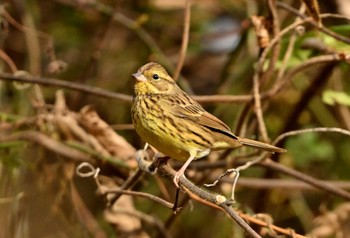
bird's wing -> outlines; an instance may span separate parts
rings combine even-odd
[[[160,100],[159,103],[166,107],[167,111],[176,117],[182,118],[207,128],[215,133],[217,142],[226,142],[230,144],[232,148],[237,147],[244,145],[261,149],[272,152],[276,152],[281,153],[287,150],[278,147],[257,141],[235,136],[227,125],[219,119],[206,111],[195,101],[191,98],[187,98],[186,102],[180,99],[181,103],[177,102],[172,98],[168,98],[164,97],[165,100]]]
[[[278,147],[261,142],[240,137],[235,136],[227,125],[219,119],[206,111],[198,104],[184,105],[173,105],[170,109],[174,116],[176,116],[190,120],[197,124],[201,125],[205,127],[216,133],[216,138],[218,141],[227,142],[234,147],[237,147],[241,145],[244,145],[272,152],[276,152],[281,153],[286,152],[286,150]]]
[[[209,113],[201,106],[195,101],[192,99],[187,103],[180,103],[182,104],[177,103],[177,104],[173,103],[173,100],[166,100],[165,104],[169,104],[165,107],[169,110],[169,112],[175,116],[186,119],[203,126],[215,132],[221,133],[226,135],[232,138],[237,139],[237,137],[232,133],[230,129],[226,124],[216,117]]]

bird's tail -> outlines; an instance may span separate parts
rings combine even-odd
[[[241,142],[243,145],[256,148],[259,149],[271,152],[282,153],[286,152],[288,150],[281,148],[277,147],[272,145],[257,141],[245,138],[239,137],[237,137],[239,142]]]

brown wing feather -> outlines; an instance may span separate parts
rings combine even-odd
[[[230,130],[230,129],[226,124],[216,117],[209,113],[208,112],[204,112],[200,117],[198,123],[206,127],[215,129],[216,130],[221,131],[225,134],[229,134],[233,137],[236,138]]]
[[[168,98],[160,103],[168,103],[167,107],[173,115],[179,117],[184,118],[209,129],[214,132],[213,135],[216,139],[216,142],[226,142],[232,146],[232,148],[238,147],[244,145],[272,152],[276,152],[281,153],[285,152],[286,150],[278,147],[261,142],[249,139],[238,137],[232,133],[229,127],[223,122],[219,119],[213,115],[207,112],[204,108],[191,98],[187,98],[187,101],[182,103],[173,103],[171,98]]]
[[[183,104],[175,103],[177,104],[171,102],[171,98],[168,98],[167,102],[168,106],[167,107],[171,112],[175,116],[185,118],[194,122],[195,123],[205,127],[213,131],[229,137],[232,139],[237,139],[237,137],[233,134],[228,126],[218,118],[207,112],[204,108],[191,98],[187,98],[188,103],[181,103]],[[227,137],[225,141],[227,141]]]

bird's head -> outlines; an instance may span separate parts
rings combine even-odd
[[[138,71],[138,72],[132,75],[136,79],[135,88],[135,95],[150,94],[161,94],[172,93],[177,87],[175,82],[169,75],[165,69],[159,64],[153,62],[143,65]]]

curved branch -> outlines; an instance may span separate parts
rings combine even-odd
[[[221,207],[240,227],[252,237],[258,238],[262,237],[257,233],[239,216],[237,212],[233,210],[232,206],[227,205],[227,201],[219,202],[217,198],[217,197],[221,195],[215,195],[208,192],[198,187],[188,180],[185,176],[181,176],[180,179],[179,184],[184,187],[192,193],[205,200],[213,204],[213,205],[217,205]],[[168,164],[161,164],[159,168],[160,169],[164,170],[166,174],[173,176],[175,175],[176,171],[171,168]]]
[[[17,133],[10,135],[0,135],[0,143],[10,141],[20,140],[24,140],[34,142],[43,146],[48,149],[57,153],[67,158],[72,159],[79,162],[86,161],[94,164],[94,160],[89,156],[81,152],[55,140],[46,135],[39,132],[33,131],[24,131],[22,132]]]
[[[39,84],[45,86],[59,87],[71,90],[73,90],[101,97],[114,99],[123,102],[132,103],[132,96],[120,93],[112,92],[111,91],[92,86],[61,80],[52,78],[34,77],[28,77],[21,75],[16,76],[12,74],[0,72],[0,80],[12,82],[21,82],[26,83]],[[253,95],[205,95],[201,96],[191,96],[196,100],[201,103],[242,103],[249,102],[253,99]],[[266,99],[266,96],[261,96],[265,99]]]
[[[332,194],[343,198],[347,200],[350,200],[350,193],[340,188],[334,186],[323,181],[314,178],[310,176],[296,170],[289,168],[271,160],[272,159],[266,159],[262,161],[257,164],[288,175],[292,177],[296,178],[309,184],[324,191],[328,192]]]
[[[87,85],[56,79],[51,78],[35,77],[15,76],[11,74],[7,73],[0,73],[0,79],[7,81],[14,81],[26,83],[34,83],[39,84],[45,86],[51,86],[60,87],[72,90],[83,92],[102,97],[115,99],[120,101],[127,102],[132,102],[132,96],[124,94],[112,92],[108,90],[105,90],[100,88]]]
[[[314,57],[307,60],[287,72],[283,79],[279,82],[275,84],[272,88],[262,94],[267,97],[271,97],[279,92],[296,74],[305,69],[311,66],[318,64],[330,62],[349,61],[350,59],[350,55],[342,54],[334,54],[330,55],[323,55]]]
[[[311,21],[307,19],[313,19],[309,17],[308,17],[301,13],[296,9],[285,3],[284,2],[276,1],[276,6],[280,8],[284,9],[296,15],[305,20],[310,24],[318,29],[324,33],[327,34],[337,40],[341,41],[345,43],[350,44],[350,38],[345,36],[340,35],[330,30],[329,29],[319,25],[318,23],[313,20]],[[320,18],[333,18],[346,19],[350,21],[350,18],[343,15],[338,14],[324,13],[319,15]]]
[[[132,195],[130,196],[141,197],[146,198],[154,201],[170,209],[173,209],[174,206],[175,205],[163,199],[154,195],[147,193],[134,191],[124,190],[122,190],[118,188],[119,189],[104,189],[100,192],[102,192],[102,194],[107,194],[112,193],[119,194]]]

